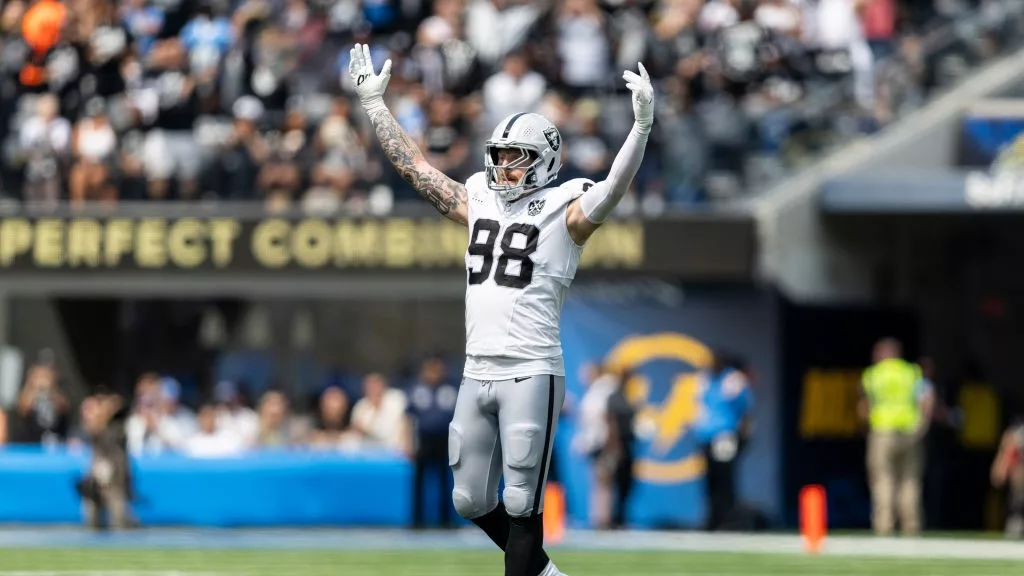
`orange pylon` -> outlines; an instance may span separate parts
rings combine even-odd
[[[544,539],[545,543],[556,544],[564,538],[566,527],[566,514],[565,495],[563,487],[556,483],[548,483],[545,490],[543,520]]]
[[[799,500],[800,528],[806,550],[811,553],[817,553],[820,549],[827,534],[827,509],[826,494],[824,488],[819,485],[808,485],[801,490]]]

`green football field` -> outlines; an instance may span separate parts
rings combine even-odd
[[[495,552],[438,550],[422,551],[251,551],[189,550],[0,548],[0,576],[59,575],[166,576],[246,574],[257,576],[339,576],[343,575],[390,576],[412,575],[469,576],[499,575],[503,573],[501,556]],[[741,553],[553,551],[552,555],[562,570],[571,576],[651,575],[739,576],[804,575],[987,576],[1019,576],[1024,573],[1024,563],[1017,561],[852,557]]]

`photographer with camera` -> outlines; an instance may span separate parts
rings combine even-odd
[[[59,387],[57,371],[51,359],[45,358],[29,368],[17,403],[16,412],[20,421],[19,434],[11,437],[13,441],[50,446],[57,445],[64,441],[67,431],[67,422],[66,415],[68,407],[67,399]]]
[[[119,395],[99,393],[85,399],[81,405],[82,427],[92,449],[92,457],[88,472],[77,484],[77,490],[82,499],[85,524],[100,530],[104,525],[104,515],[110,528],[120,530],[128,528],[131,522],[129,504],[132,498],[131,481],[125,427],[128,411]]]

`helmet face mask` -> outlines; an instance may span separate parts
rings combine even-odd
[[[494,191],[506,202],[511,202],[537,189],[544,187],[556,178],[561,166],[561,139],[556,127],[541,115],[529,113],[512,115],[501,121],[486,144],[484,159],[487,187]],[[521,170],[522,174],[515,183],[507,180],[507,170]]]
[[[512,201],[535,188],[537,179],[537,166],[540,160],[538,152],[525,146],[503,145],[498,145],[488,142],[485,166],[488,187],[497,192],[505,201]],[[516,152],[515,160],[505,163],[501,162],[500,154],[504,149]],[[515,183],[508,181],[507,171],[522,170],[522,174]]]

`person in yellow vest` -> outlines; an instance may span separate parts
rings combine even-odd
[[[874,345],[874,364],[864,371],[862,379],[863,395],[860,405],[861,417],[867,419],[869,426],[866,461],[872,502],[872,528],[877,535],[888,535],[893,532],[895,520],[894,508],[898,512],[901,530],[904,535],[918,535],[921,529],[921,489],[924,466],[924,438],[927,432],[934,400],[934,392],[930,381],[923,377],[920,366],[902,359],[902,345],[897,339],[886,338]]]

